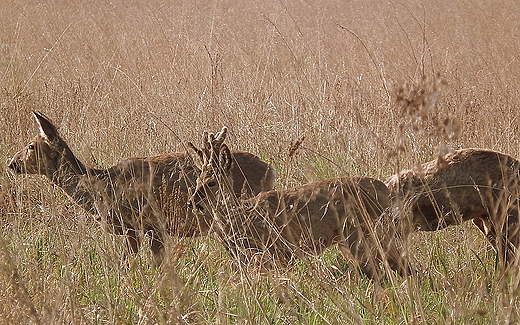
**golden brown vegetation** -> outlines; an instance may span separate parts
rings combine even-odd
[[[35,133],[30,111],[37,110],[50,115],[77,156],[91,166],[107,167],[129,157],[184,151],[184,142],[198,139],[203,130],[219,130],[224,124],[230,128],[229,146],[260,155],[278,170],[278,190],[296,186],[312,181],[343,176],[363,176],[385,179],[398,171],[434,159],[440,148],[480,147],[496,150],[518,158],[520,51],[517,44],[520,27],[520,8],[515,1],[433,2],[406,0],[401,2],[343,1],[272,1],[240,3],[226,0],[213,2],[188,1],[6,1],[0,7],[0,161],[5,162]],[[470,224],[437,232],[413,234],[408,249],[412,264],[424,271],[407,279],[390,277],[380,286],[374,285],[331,250],[319,259],[303,262],[290,271],[263,276],[232,267],[222,247],[209,238],[190,240],[170,238],[166,265],[159,269],[148,267],[151,257],[144,248],[129,266],[122,261],[124,242],[102,231],[93,220],[42,177],[14,178],[2,166],[0,173],[0,323],[66,324],[231,323],[453,323],[464,324],[513,323],[518,321],[518,277],[496,282],[495,251]],[[304,136],[306,140],[288,156],[288,148]],[[423,109],[403,109],[403,97],[411,104]],[[434,83],[438,73],[444,82]]]

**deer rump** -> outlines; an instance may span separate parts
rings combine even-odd
[[[394,205],[399,209],[401,226],[406,235],[416,230],[433,231],[453,225],[458,225],[465,221],[472,220],[498,252],[500,263],[503,267],[514,260],[517,249],[520,243],[519,232],[519,217],[518,202],[520,195],[520,162],[509,156],[495,151],[471,148],[460,150],[447,154],[413,169],[404,171],[390,178],[386,183],[394,197]]]

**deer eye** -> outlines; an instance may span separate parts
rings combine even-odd
[[[214,187],[218,184],[214,181],[211,181],[207,183],[208,187]]]
[[[30,144],[29,146],[28,144],[28,150],[34,150],[35,149],[34,145]]]

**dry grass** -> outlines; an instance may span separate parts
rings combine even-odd
[[[227,0],[212,2],[186,1],[4,1],[0,7],[0,162],[5,162],[37,132],[29,112],[38,109],[52,118],[73,150],[88,165],[109,166],[124,158],[185,150],[184,142],[200,138],[203,130],[218,131],[224,124],[230,128],[229,145],[261,155],[279,171],[278,189],[317,180],[351,174],[385,179],[398,170],[431,160],[442,146],[491,148],[520,158],[518,109],[520,70],[517,32],[520,28],[520,8],[515,1],[431,2],[408,0],[399,2],[337,1],[269,1],[240,4]],[[455,323],[459,324],[518,323],[518,277],[504,282],[495,281],[494,252],[470,225],[414,235],[411,248],[413,264],[425,271],[420,275],[374,286],[331,250],[320,260],[303,262],[290,272],[261,277],[233,267],[226,252],[210,238],[187,240],[170,238],[168,261],[162,269],[150,268],[146,249],[128,266],[123,260],[122,239],[105,234],[95,222],[46,180],[38,177],[11,177],[1,165],[0,180],[0,324],[47,324],[264,323],[397,324]],[[439,73],[446,84],[426,91],[440,95],[424,120],[402,108],[398,90],[403,84],[412,87],[430,87]],[[457,138],[438,127],[447,118],[461,128]],[[289,145],[305,135],[305,140],[295,156],[288,156]]]

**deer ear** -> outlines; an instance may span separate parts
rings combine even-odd
[[[45,138],[50,142],[55,142],[60,139],[58,132],[56,128],[50,121],[46,116],[41,113],[37,112],[33,112],[35,118],[38,125],[40,131],[40,135]]]
[[[190,155],[192,158],[196,167],[200,170],[202,170],[202,166],[204,165],[204,156],[202,150],[198,149],[193,143],[189,142],[188,141],[187,145],[191,150],[195,154]]]
[[[215,148],[219,148],[223,143],[227,136],[227,132],[228,130],[226,126],[223,126],[222,130],[215,135],[215,139],[214,140],[213,145]]]
[[[223,171],[227,173],[230,169],[232,164],[232,156],[230,151],[227,145],[223,144],[222,145],[219,152],[219,161],[220,167]]]

